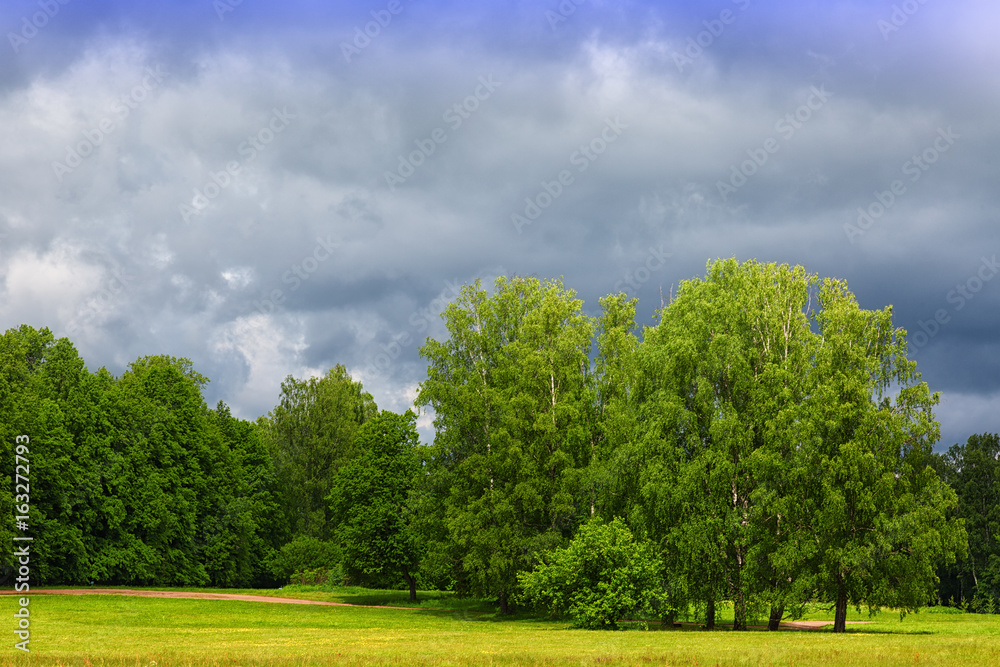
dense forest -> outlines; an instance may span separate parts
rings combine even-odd
[[[722,260],[709,264],[706,276],[686,281],[642,331],[635,322],[636,302],[621,294],[604,297],[597,318],[560,281],[501,277],[493,286],[467,285],[444,313],[448,340],[427,340],[420,353],[429,365],[414,408],[433,408],[436,435],[431,446],[418,443],[415,414],[382,411],[342,365],[317,378],[286,378],[274,409],[254,422],[233,417],[225,403],[207,407],[202,393],[207,380],[185,359],[154,355],[135,360],[120,377],[87,369],[70,340],[24,325],[0,336],[0,435],[3,451],[0,511],[15,516],[15,438],[29,436],[32,585],[85,584],[269,587],[316,577],[376,587],[439,588],[496,600],[501,612],[532,605],[570,613],[588,628],[611,624],[622,612],[645,611],[667,618],[690,613],[712,624],[718,602],[733,605],[737,630],[753,619],[787,617],[809,600],[834,605],[840,631],[849,606],[911,610],[930,604],[952,604],[987,613],[1000,611],[1000,449],[997,435],[983,434],[935,455],[939,429],[932,412],[937,400],[906,355],[906,332],[893,326],[891,309],[864,311],[843,282],[807,274],[801,267]],[[16,526],[5,520],[0,538],[10,545]],[[2,564],[9,583],[14,563],[9,551]]]

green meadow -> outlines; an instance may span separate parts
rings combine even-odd
[[[354,606],[336,607],[221,600],[173,599],[98,595],[76,596],[32,594],[30,652],[14,650],[13,617],[17,598],[3,597],[0,604],[9,624],[6,645],[0,648],[0,665],[122,665],[147,667],[173,665],[682,665],[1000,665],[1000,616],[964,614],[948,608],[933,608],[901,619],[897,613],[883,612],[874,617],[852,611],[849,619],[874,622],[850,626],[844,636],[821,630],[753,631],[735,633],[725,628],[725,609],[719,629],[709,632],[689,624],[680,629],[663,629],[652,623],[647,631],[637,624],[618,632],[574,630],[568,622],[527,615],[500,618],[489,604],[452,598],[447,593],[425,592],[419,605],[403,609]],[[289,587],[279,591],[197,589],[203,592],[263,594],[355,604],[408,606],[405,592]],[[832,613],[818,607],[804,618],[832,621]]]

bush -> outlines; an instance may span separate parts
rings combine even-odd
[[[524,600],[536,606],[550,609],[555,614],[570,614],[578,627],[590,629],[618,629],[618,620],[627,615],[654,611],[663,601],[662,564],[653,544],[648,541],[636,541],[631,532],[619,519],[607,524],[596,520],[584,525],[566,548],[552,551],[533,571],[519,574]]]
[[[302,583],[292,581],[293,575],[300,581],[304,573],[310,573],[308,576],[315,580],[317,571],[323,571],[325,577],[327,572],[335,569],[339,565],[340,553],[336,545],[310,536],[299,536],[294,540],[284,545],[269,564],[270,571],[280,580],[295,583]]]
[[[996,609],[995,600],[992,594],[989,593],[981,594],[977,592],[971,605],[974,612],[981,614],[992,614],[996,613]]]
[[[342,570],[339,566],[331,569],[321,567],[316,569],[296,570],[290,577],[289,583],[309,586],[314,585],[321,586],[325,584],[329,584],[335,586],[343,583],[343,575]]]

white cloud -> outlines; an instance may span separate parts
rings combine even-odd
[[[226,282],[230,289],[238,290],[247,287],[254,279],[254,271],[252,267],[241,266],[243,267],[234,267],[223,271],[221,275]]]
[[[41,253],[25,248],[14,251],[6,262],[3,299],[0,308],[8,321],[19,321],[52,328],[55,323],[67,321],[75,316],[87,297],[99,289],[106,272],[103,267],[92,265],[81,258],[79,249],[64,243],[58,243],[49,250]]]
[[[266,412],[277,403],[281,382],[290,374],[300,378],[324,375],[324,370],[304,366],[301,362],[301,356],[307,345],[301,323],[287,318],[280,321],[275,317],[257,313],[240,317],[217,330],[210,340],[211,351],[217,355],[236,356],[248,369],[246,380],[241,389],[225,399],[239,416],[251,419]]]

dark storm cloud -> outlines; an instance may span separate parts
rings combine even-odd
[[[990,406],[999,396],[997,336],[1000,279],[973,281],[997,249],[998,54],[991,32],[999,11],[987,3],[738,2],[658,3],[581,1],[502,3],[272,3],[201,0],[145,4],[73,0],[61,4],[28,41],[0,49],[0,124],[6,136],[0,159],[1,316],[9,327],[25,322],[70,335],[92,367],[106,365],[116,372],[143,353],[187,356],[211,379],[208,400],[226,399],[241,416],[254,417],[274,406],[281,379],[345,364],[385,408],[406,409],[426,368],[417,351],[427,336],[446,336],[439,314],[465,282],[508,274],[562,277],[596,315],[598,297],[621,289],[639,298],[642,325],[684,279],[703,274],[706,260],[730,256],[802,264],[811,272],[845,278],[866,309],[893,305],[897,324],[908,329],[925,381],[944,394],[939,411],[945,445],[996,426]],[[0,10],[6,32],[17,34],[42,5],[15,1]]]

